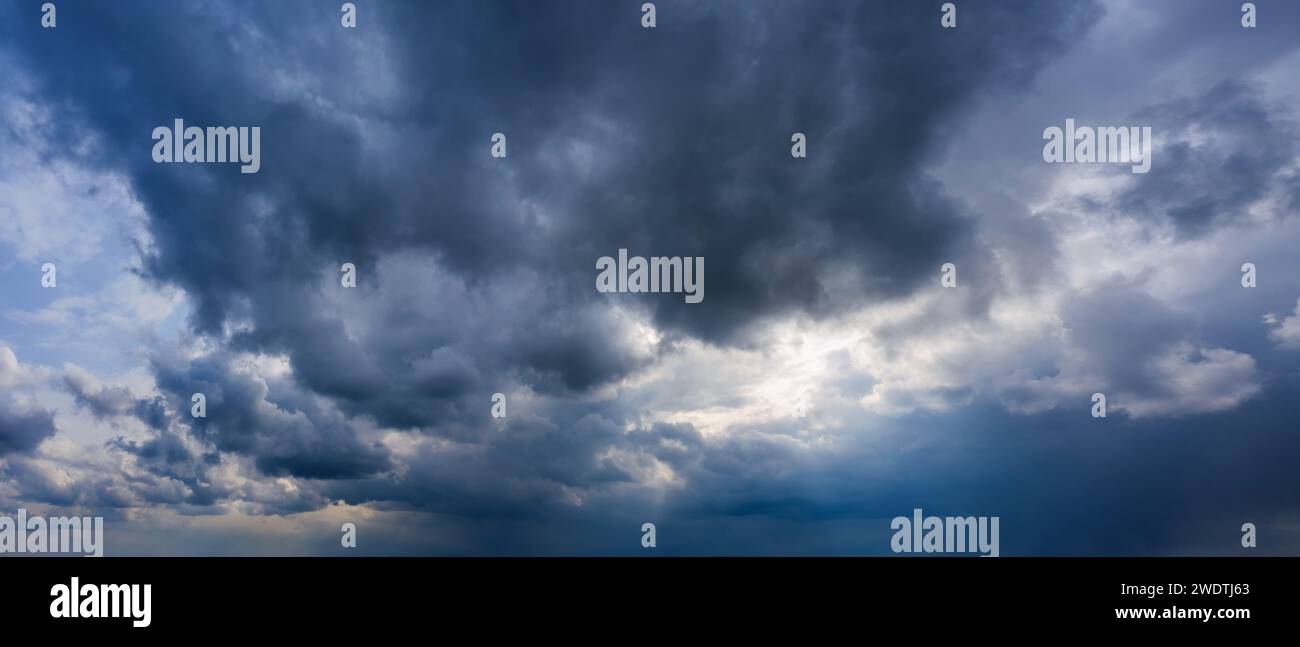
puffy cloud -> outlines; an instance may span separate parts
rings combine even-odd
[[[13,390],[30,387],[46,376],[48,372],[39,367],[25,366],[19,362],[17,357],[13,350],[7,346],[0,345],[0,387]]]
[[[53,413],[23,392],[31,389],[46,371],[24,366],[18,362],[16,355],[9,347],[0,345],[0,386],[5,390],[0,395],[0,457],[30,452],[56,432]]]
[[[0,456],[31,451],[44,440],[55,433],[53,414],[30,399],[25,401],[0,400]]]
[[[1256,219],[1255,206],[1266,202],[1273,190],[1294,190],[1300,166],[1296,157],[1300,152],[1300,128],[1295,125],[1294,112],[1286,106],[1269,104],[1259,88],[1242,81],[1226,81],[1195,97],[1180,97],[1138,112],[1134,118],[1143,125],[1158,124],[1159,134],[1158,160],[1143,181],[1131,183],[1116,199],[1114,209],[1130,214],[1172,222],[1182,236],[1202,235],[1214,227],[1242,226]]]
[[[1264,323],[1270,327],[1269,336],[1279,347],[1289,350],[1300,350],[1300,300],[1298,300],[1293,314],[1280,316],[1271,313],[1264,316]]]
[[[121,386],[105,385],[86,369],[69,363],[65,368],[64,383],[66,387],[74,396],[78,404],[89,408],[96,416],[103,417],[121,416],[133,410],[135,406],[135,401],[129,389]]]
[[[191,417],[187,422],[195,437],[221,451],[253,457],[258,468],[269,476],[289,475],[307,478],[353,478],[371,474],[388,468],[387,451],[379,444],[362,442],[344,416],[308,394],[299,393],[291,382],[273,377],[269,380],[248,366],[240,366],[224,354],[214,354],[187,362],[161,363],[155,367],[160,390],[170,399],[170,410],[189,413],[192,394],[201,393],[206,397],[206,418]]]

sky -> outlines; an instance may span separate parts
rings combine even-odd
[[[1244,29],[1236,0],[956,0],[957,27],[943,28],[939,1],[658,0],[654,28],[642,27],[642,0],[356,1],[356,28],[344,28],[336,1],[57,2],[57,27],[42,28],[40,2],[0,0],[0,511],[105,516],[106,555],[890,555],[891,518],[913,514],[999,517],[1002,555],[1268,555],[1300,551],[1300,216],[1300,3],[1258,0],[1257,27]],[[178,119],[189,125],[260,127],[260,170],[242,174],[236,164],[155,163],[151,132]],[[1151,172],[1119,164],[1046,164],[1044,129],[1078,125],[1151,127]],[[704,257],[705,297],[597,291],[597,261],[628,255]],[[1242,548],[1242,524],[1258,527],[1257,547]],[[191,416],[191,394],[204,393],[207,417]],[[341,524],[356,525],[356,548],[342,547]],[[791,155],[792,133],[806,135],[806,158]],[[507,135],[506,157],[491,155],[493,133]],[[642,547],[642,524],[656,524],[656,547]],[[1093,417],[1093,393],[1106,395],[1107,416]],[[356,287],[341,284],[343,263],[356,267]],[[1243,263],[1254,264],[1256,287],[1243,287]],[[57,285],[43,287],[44,264],[57,267]],[[495,393],[505,395],[506,416],[492,416]],[[941,283],[946,263],[955,267],[956,287]]]

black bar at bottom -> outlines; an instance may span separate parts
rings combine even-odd
[[[832,640],[846,630],[879,636],[885,627],[948,631],[955,627],[1023,633],[1030,627],[1100,629],[1109,633],[1219,631],[1239,635],[1294,627],[1298,558],[267,558],[14,558],[1,558],[0,614],[7,626],[37,630],[44,636],[120,634],[123,638],[261,637],[271,630],[301,636],[426,636],[438,641],[460,643],[516,637],[534,640],[583,636],[617,641],[656,636],[676,641],[696,632],[777,638],[784,634],[806,644]],[[70,587],[75,576],[78,585],[151,585],[148,627],[134,627],[139,618],[52,617],[56,586]]]

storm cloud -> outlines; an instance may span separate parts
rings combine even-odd
[[[1005,1],[963,5],[959,29],[941,29],[937,4],[912,2],[657,2],[658,27],[642,29],[639,2],[359,2],[359,28],[341,28],[336,2],[60,3],[58,29],[40,30],[25,7],[5,6],[0,61],[18,80],[1,94],[10,145],[41,168],[69,165],[140,217],[111,231],[115,253],[68,258],[57,292],[11,288],[1,339],[59,369],[0,396],[0,456],[13,499],[218,518],[331,518],[345,508],[385,519],[375,553],[631,553],[640,523],[661,520],[668,553],[882,553],[881,521],[912,509],[1004,515],[1010,553],[1231,552],[1230,512],[1192,519],[1188,501],[1221,498],[1233,514],[1278,520],[1300,512],[1260,482],[1175,488],[1138,475],[1195,467],[1239,476],[1262,456],[1294,448],[1281,434],[1294,390],[1296,281],[1282,243],[1296,240],[1297,112],[1277,98],[1289,89],[1266,74],[1208,67],[1199,82],[1116,108],[1106,93],[1050,94],[1103,42],[1126,48],[1122,3]],[[1158,136],[1150,175],[1044,166],[1036,148],[1042,128],[1091,111],[1150,124]],[[706,299],[697,305],[663,294],[603,294],[594,289],[596,259],[625,249],[632,255],[706,257]],[[261,170],[245,175],[235,165],[154,163],[149,133],[178,119],[190,125],[261,127]],[[112,329],[122,346],[91,358],[59,352],[52,336]],[[1269,268],[1258,292],[1241,297],[1237,268],[1248,260]],[[1296,45],[1260,27],[1264,61],[1286,61]],[[35,238],[27,225],[0,230],[0,242],[19,259]],[[1106,391],[1114,413],[1103,423],[1088,416],[1089,395]],[[1169,8],[1171,22],[1202,26],[1194,8]],[[958,289],[939,287],[941,265],[957,265]],[[1286,471],[1262,471],[1276,488],[1297,485]],[[507,157],[488,155],[495,132],[508,136]],[[794,132],[807,135],[808,157],[790,156]],[[11,202],[25,224],[41,198]],[[330,552],[314,535],[290,550]],[[340,284],[343,264],[356,266],[356,288]],[[504,394],[508,415],[492,417],[493,394]],[[204,395],[206,417],[191,416],[192,395]],[[406,525],[438,537],[411,540]],[[1143,65],[1177,67],[1144,53]],[[1234,440],[1214,430],[1241,426]]]

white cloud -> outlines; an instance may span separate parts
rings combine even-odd
[[[79,139],[75,147],[92,148],[97,146],[94,136],[56,122],[48,109],[11,93],[0,95],[0,118],[10,127],[0,130],[0,148],[6,152],[0,159],[0,194],[6,197],[0,204],[0,242],[8,246],[17,260],[29,263],[84,263],[93,259],[113,237],[121,233],[130,238],[144,239],[144,210],[133,195],[128,180],[119,174],[89,169],[71,160],[58,157],[49,139],[51,134],[62,133]]]
[[[7,346],[0,345],[0,386],[8,390],[16,390],[21,387],[31,387],[49,375],[48,371],[39,367],[24,366],[20,364],[14,351]]]
[[[1123,392],[1107,401],[1112,408],[1125,411],[1135,418],[1167,416],[1171,417],[1230,410],[1258,394],[1261,388],[1254,359],[1248,355],[1223,348],[1196,348],[1188,344],[1179,344],[1150,362],[1153,380],[1162,387],[1160,395],[1127,399]]]
[[[1265,315],[1263,319],[1264,323],[1270,327],[1269,336],[1279,347],[1289,350],[1300,350],[1300,300],[1298,300],[1293,314],[1280,317],[1272,313]]]

